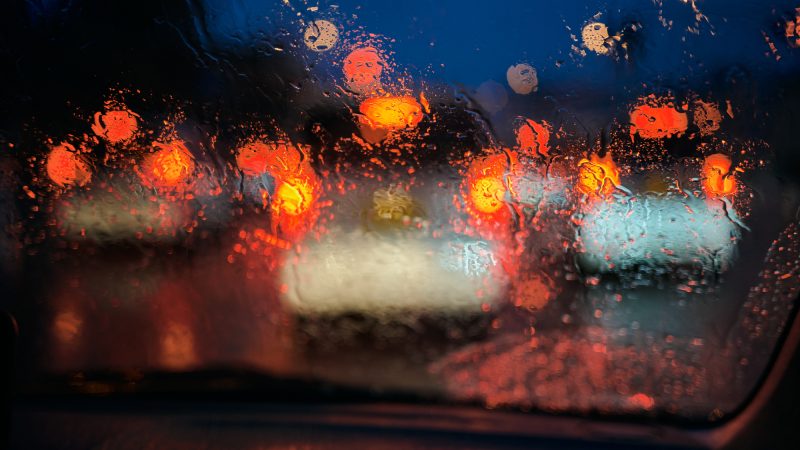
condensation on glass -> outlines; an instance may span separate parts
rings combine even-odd
[[[153,373],[248,368],[271,376],[316,380],[378,392],[398,392],[495,408],[576,413],[630,414],[714,422],[735,413],[758,386],[796,305],[800,279],[798,159],[790,106],[797,101],[799,8],[731,2],[705,7],[701,1],[616,2],[611,6],[539,5],[541,16],[520,5],[526,21],[472,28],[493,11],[445,4],[429,11],[416,1],[405,7],[413,27],[398,26],[387,5],[349,3],[202,1],[180,12],[152,9],[157,19],[142,21],[162,32],[180,58],[145,61],[161,47],[143,39],[141,52],[112,51],[100,37],[110,29],[69,10],[56,21],[57,0],[17,12],[29,23],[30,48],[8,44],[9,54],[31,50],[53,32],[98,27],[82,60],[78,38],[67,35],[60,51],[79,59],[65,63],[80,73],[39,95],[23,79],[42,80],[41,67],[56,67],[28,52],[14,71],[18,88],[32,96],[3,96],[8,118],[0,133],[3,306],[15,312],[21,324],[22,371],[33,381],[65,375],[74,389],[97,393],[91,374],[121,373],[133,383]],[[536,38],[514,43],[499,35],[530,32]],[[436,46],[465,49],[444,61]],[[465,23],[438,22],[450,12]]]

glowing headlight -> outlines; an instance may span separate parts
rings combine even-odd
[[[287,289],[284,299],[295,311],[305,314],[319,313],[334,314],[357,312],[373,316],[395,316],[415,312],[461,314],[480,313],[482,304],[495,302],[502,291],[503,283],[497,273],[497,266],[488,243],[482,241],[460,240],[441,241],[430,239],[406,238],[377,238],[361,233],[354,233],[309,246],[286,264],[282,276]]]
[[[723,272],[732,262],[741,230],[726,216],[726,210],[721,202],[710,202],[694,197],[686,198],[671,196],[643,196],[624,202],[597,202],[583,219],[577,234],[584,252],[579,256],[579,264],[588,272],[622,271],[641,265],[657,266],[702,264],[703,268]]]

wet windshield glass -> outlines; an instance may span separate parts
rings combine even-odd
[[[20,379],[27,392],[41,392],[61,380],[65,389],[92,394],[144,390],[152,374],[247,370],[282,379],[315,381],[368,392],[378,400],[393,392],[431,401],[528,411],[630,415],[705,422],[733,416],[758,386],[794,313],[800,281],[798,116],[800,52],[800,6],[787,2],[652,0],[481,3],[437,2],[188,1],[184,3],[41,0],[3,6],[0,55],[7,80],[0,88],[0,306],[14,313],[20,326]]]

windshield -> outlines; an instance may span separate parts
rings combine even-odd
[[[635,416],[697,422],[719,421],[736,413],[757,388],[794,313],[800,283],[798,118],[800,52],[800,6],[790,2],[671,0],[468,2],[248,1],[132,2],[41,0],[3,6],[0,54],[7,81],[0,88],[0,306],[15,313],[20,330],[18,379],[26,393],[62,389],[93,394],[147,390],[154,374],[252,371],[268,378],[313,382],[366,392],[375,400],[398,394],[428,401],[527,411]]]

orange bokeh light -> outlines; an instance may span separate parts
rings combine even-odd
[[[640,137],[653,139],[670,137],[674,135],[680,136],[687,130],[688,124],[688,119],[686,113],[680,112],[673,107],[667,105],[657,106],[643,104],[634,108],[630,113],[631,135],[638,134]]]
[[[420,122],[423,116],[422,108],[415,98],[408,96],[388,96],[386,97],[375,97],[369,98],[363,101],[360,106],[360,111],[365,117],[369,125],[373,128],[387,130],[397,130],[414,127]]]
[[[80,156],[72,145],[62,142],[61,144],[53,147],[47,157],[46,164],[46,172],[49,178],[55,183],[60,186],[64,186],[75,185],[82,186],[88,183],[91,179],[91,171],[88,165]]]
[[[730,171],[732,163],[730,158],[723,154],[714,154],[707,156],[704,162],[702,171],[703,175],[703,189],[708,196],[723,196],[731,194],[736,191],[736,181],[733,173]]]
[[[506,193],[506,189],[501,179],[490,177],[483,177],[471,182],[470,189],[470,198],[474,206],[479,212],[487,214],[492,214],[503,208],[503,199]]]
[[[315,188],[309,183],[301,178],[290,178],[280,182],[275,192],[275,198],[272,206],[275,211],[284,213],[291,216],[297,216],[302,214],[308,210],[314,201]]]
[[[610,195],[617,187],[621,185],[619,170],[613,160],[610,153],[601,158],[594,154],[592,154],[589,159],[581,159],[578,164],[578,180],[576,188],[580,193],[591,196],[603,196]]]
[[[376,49],[372,47],[366,47],[353,50],[344,60],[343,70],[347,85],[353,90],[357,92],[362,93],[378,87],[385,63],[378,53]]]
[[[290,216],[299,216],[310,210],[316,198],[319,182],[306,153],[307,149],[284,141],[270,142],[254,141],[241,146],[238,150],[236,156],[236,163],[239,169],[247,176],[258,176],[266,174],[272,175],[276,185],[273,195],[265,190],[261,192],[265,208],[270,202],[274,213]]]
[[[787,42],[791,47],[796,48],[800,47],[800,8],[795,8],[795,13],[793,18],[786,20],[784,27],[784,31]]]
[[[131,138],[138,129],[138,123],[137,119],[138,115],[128,110],[112,110],[104,113],[97,112],[94,117],[94,123],[92,127],[93,132],[99,136],[104,138],[111,143],[118,143],[123,142]]]
[[[469,200],[472,207],[476,212],[486,215],[492,215],[499,212],[503,208],[507,187],[504,182],[504,178],[508,165],[508,155],[502,153],[475,160],[470,167],[466,178]]]
[[[152,145],[158,150],[148,156],[142,164],[142,168],[139,174],[143,182],[148,186],[159,188],[173,188],[187,182],[194,172],[195,164],[193,157],[183,142],[178,139],[166,144],[157,142]]]
[[[549,153],[550,125],[544,120],[541,124],[531,119],[526,119],[516,130],[516,139],[521,151],[531,155],[539,154],[547,157]]]
[[[259,176],[267,173],[271,173],[276,176],[280,176],[291,173],[300,166],[302,159],[302,152],[291,144],[285,142],[267,143],[257,141],[242,146],[238,151],[236,157],[236,162],[239,169],[247,176]]]

